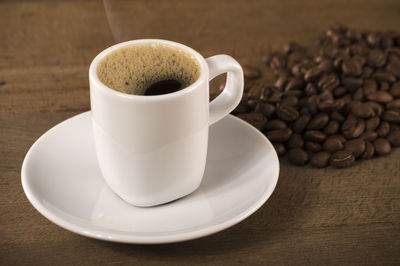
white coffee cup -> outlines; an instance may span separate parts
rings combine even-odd
[[[101,52],[92,62],[89,70],[90,94],[94,139],[99,165],[105,181],[112,190],[124,200],[134,205],[143,207],[161,204],[174,200],[189,194],[199,187],[204,173],[207,153],[209,126],[230,113],[238,104],[243,94],[243,71],[238,62],[228,55],[217,55],[205,59],[196,51],[184,45],[166,40],[144,39],[125,42],[113,46]],[[201,72],[199,77],[193,84],[179,91],[162,95],[150,96],[125,94],[112,89],[100,82],[96,70],[99,63],[106,55],[120,48],[136,44],[153,43],[154,42],[171,45],[190,53],[200,66]],[[209,104],[209,81],[221,73],[227,73],[227,79],[225,88],[218,97]]]

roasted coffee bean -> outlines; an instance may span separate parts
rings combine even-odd
[[[333,153],[342,149],[343,149],[344,146],[342,141],[337,137],[328,137],[322,146],[324,150],[328,152]]]
[[[304,139],[310,141],[319,142],[323,142],[326,138],[327,137],[326,134],[322,133],[321,131],[313,130],[306,130],[304,134]]]
[[[363,79],[361,78],[347,77],[342,80],[342,84],[351,92],[353,92],[357,89],[363,86]]]
[[[382,50],[378,49],[372,49],[374,50],[370,50],[367,60],[368,64],[373,67],[381,67],[385,65],[386,64],[387,56]]]
[[[389,91],[391,95],[395,98],[400,98],[400,82],[396,82],[398,83],[393,84],[390,90]]]
[[[396,80],[396,78],[392,73],[381,70],[377,70],[372,76],[375,80],[382,82],[394,83]]]
[[[284,129],[279,129],[268,131],[265,134],[266,137],[272,142],[279,143],[283,143],[287,141],[291,136],[292,134],[292,130],[288,128],[282,128]]]
[[[322,145],[319,143],[311,141],[305,141],[304,144],[305,149],[309,151],[314,153],[318,152],[322,150]]]
[[[302,81],[304,75],[310,67],[310,64],[306,62],[302,62],[300,63],[294,64],[292,68],[291,67],[291,72],[296,78],[300,78]],[[288,67],[290,67],[289,65]]]
[[[359,60],[356,60],[353,56],[353,58],[343,61],[342,66],[342,70],[344,75],[349,76],[360,76],[362,73],[362,65]]]
[[[375,154],[380,155],[386,155],[390,153],[391,151],[391,146],[388,140],[387,140],[383,138],[377,138],[373,143],[375,151]]]
[[[339,72],[340,69],[341,71],[342,65],[345,59],[349,59],[342,56],[338,56],[339,57],[335,57],[333,60],[333,62],[334,70],[335,70]]]
[[[343,143],[347,142],[346,141],[346,138],[342,135],[340,134],[335,134],[330,137],[333,137],[337,138]]]
[[[330,155],[331,157],[331,154],[327,152],[319,152],[315,154],[314,154],[311,159],[310,162],[311,165],[318,168],[323,168],[328,166]]]
[[[290,90],[288,91],[284,91],[283,94],[285,96],[294,96],[298,97],[303,95],[303,91],[301,90]]]
[[[351,94],[346,94],[346,95],[342,97],[339,99],[337,100],[341,100],[345,103],[343,104],[349,104],[352,100]]]
[[[312,83],[308,83],[305,88],[304,91],[307,96],[313,95],[317,93],[317,89]]]
[[[382,113],[384,109],[382,105],[376,102],[371,101],[369,102],[365,102],[365,103],[370,105],[373,109],[375,113],[377,116],[381,116]]]
[[[279,105],[276,109],[276,113],[279,118],[285,121],[290,122],[294,121],[295,120],[299,117],[299,112],[294,108],[290,106],[286,105]]]
[[[264,127],[267,122],[267,118],[263,115],[259,113],[243,113],[245,114],[240,114],[236,116],[248,122],[259,130],[261,131]]]
[[[303,114],[299,116],[293,124],[293,131],[297,133],[302,133],[304,129],[305,129],[308,124],[310,120],[310,116],[308,115]]]
[[[304,146],[304,141],[301,136],[300,134],[295,133],[294,135],[293,133],[286,144],[288,148],[288,149],[301,148]]]
[[[368,54],[369,50],[368,46],[367,45],[362,39],[361,32],[360,35],[361,36],[358,40],[357,38],[357,42],[351,45],[350,49],[352,54],[364,55]]]
[[[274,92],[281,92],[277,89],[272,87],[266,86],[262,84],[258,83],[253,83],[253,84],[248,93],[247,94],[249,98],[253,98],[263,100],[265,101],[266,98],[269,98],[269,95]]]
[[[308,124],[307,127],[307,129],[312,130],[318,130],[324,128],[327,124],[329,120],[329,115],[325,113],[319,113],[313,118],[311,120]]]
[[[247,104],[246,102],[240,102],[236,108],[231,112],[236,115],[239,114],[247,113],[251,111],[251,109]]]
[[[366,141],[365,144],[365,148],[364,152],[361,156],[362,159],[369,159],[373,157],[375,150],[374,146],[373,145],[370,141]]]
[[[281,100],[280,105],[286,105],[293,106],[293,107],[297,106],[298,102],[298,97],[293,95],[291,95],[286,97]]]
[[[284,52],[287,54],[289,54],[293,52],[304,52],[305,50],[306,49],[297,43],[295,42],[288,42],[290,43],[286,43],[283,47]]]
[[[384,111],[382,115],[382,119],[391,123],[400,123],[400,110],[398,110],[392,109],[394,110],[389,109],[389,110]]]
[[[244,85],[244,92],[247,93],[248,93],[250,89],[254,86],[255,82],[252,80],[245,80]],[[223,91],[224,87],[225,89],[226,81],[224,81],[220,84],[219,89],[221,91]]]
[[[390,125],[389,123],[385,121],[381,121],[380,125],[379,126],[376,131],[379,137],[386,137],[388,134],[390,130]]]
[[[269,60],[269,66],[274,69],[279,69],[284,68],[286,64],[286,60],[283,54],[279,53],[277,53]]]
[[[333,70],[333,64],[331,60],[329,59],[325,59],[323,60],[319,63],[317,67],[323,72],[329,72]]]
[[[367,79],[366,81],[365,79],[363,86],[364,93],[368,98],[368,94],[369,95],[377,91],[377,84],[375,80],[371,79]]]
[[[325,91],[322,91],[320,95],[319,94],[320,100],[321,102],[325,101],[329,101],[334,100],[334,97],[331,91],[327,90],[323,90]]]
[[[344,102],[342,99],[339,99],[335,100],[328,100],[318,103],[318,109],[323,112],[328,112],[328,113],[332,112],[336,112],[340,111],[343,107],[344,106]]]
[[[389,53],[389,55],[395,55],[400,56],[400,48],[396,47],[392,47],[386,50],[388,51],[385,51]],[[400,42],[398,42],[397,45],[398,47],[400,44]]]
[[[350,41],[346,38],[345,38],[340,34],[334,34],[336,35],[332,35],[331,39],[333,44],[337,47],[344,47],[350,44]]]
[[[396,76],[398,78],[400,78],[400,60],[390,60],[390,61],[386,67],[386,70],[390,72]]]
[[[392,131],[396,130],[400,130],[400,124],[393,124],[392,123],[391,128]]]
[[[372,131],[376,129],[379,126],[380,122],[380,118],[378,117],[373,117],[373,118],[366,120],[366,130],[368,131]]]
[[[380,82],[379,85],[379,90],[384,91],[388,91],[390,87],[389,83],[387,82]]]
[[[357,158],[363,154],[365,150],[366,146],[365,145],[365,141],[361,139],[357,138],[359,139],[354,139],[350,140],[345,143],[345,149],[352,152],[355,157],[356,158]]]
[[[339,86],[340,82],[338,78],[335,74],[330,74],[322,77],[319,81],[317,85],[322,90],[332,90]]]
[[[302,89],[304,88],[305,84],[303,80],[299,78],[290,78],[285,88],[285,91],[293,90],[297,90]]]
[[[387,104],[386,103],[386,108],[389,109],[400,109],[400,99],[396,99],[398,100],[393,100],[393,101]]]
[[[318,105],[320,101],[320,99],[318,95],[313,95],[308,98],[308,103],[307,107],[311,114],[316,114],[318,110]]]
[[[268,87],[263,84],[257,83],[253,83],[249,89],[248,90],[247,94],[246,94],[248,98],[257,99],[261,98],[262,99],[264,98],[262,97],[268,97],[268,96],[271,92],[271,88]],[[265,93],[265,96],[264,95]]]
[[[367,57],[363,55],[354,55],[352,58],[352,60],[355,60],[359,62],[361,66],[361,69],[367,61]]]
[[[374,131],[366,131],[362,134],[361,134],[359,138],[364,140],[367,141],[371,141],[375,140],[378,136],[378,133]]]
[[[261,113],[269,118],[274,114],[275,110],[275,106],[271,104],[260,101],[261,102],[258,102],[254,109],[254,113],[255,112]]]
[[[288,151],[288,160],[293,164],[298,166],[302,166],[306,164],[308,160],[308,156],[307,152],[302,149],[298,148],[295,148]]]
[[[287,83],[289,79],[289,74],[285,72],[278,76],[280,77],[275,81],[274,86],[275,87],[279,89],[279,90],[283,90],[287,84]]]
[[[393,147],[400,147],[400,129],[396,129],[394,130],[392,129],[389,134],[387,138]]]
[[[382,38],[382,40],[381,47],[386,50],[391,48],[392,47],[394,42],[393,41],[391,37],[392,36],[387,35],[383,35]]]
[[[279,102],[280,101],[282,96],[282,92],[277,91],[273,91],[267,96],[264,95],[266,94],[262,94],[260,99],[270,103],[274,103],[274,104]]]
[[[306,72],[304,76],[304,80],[307,82],[310,82],[315,80],[320,77],[321,73],[322,75],[323,70],[320,70],[322,69],[318,67],[314,67],[312,68],[311,68]]]
[[[274,120],[269,120],[266,124],[264,128],[264,131],[268,131],[278,129],[282,129],[287,128],[287,124],[284,121],[276,119],[272,119]]]
[[[353,42],[362,40],[363,39],[363,35],[361,31],[352,29],[348,29],[345,35],[349,40],[353,41]],[[357,54],[354,49],[351,49],[351,51],[353,54]],[[356,46],[359,44],[357,43],[356,43],[351,46]],[[366,49],[368,49],[367,47]]]
[[[342,132],[344,137],[348,139],[360,137],[359,136],[364,132],[365,128],[365,121],[354,117],[348,117],[346,121],[342,124]]]
[[[332,112],[331,115],[331,119],[339,122],[343,122],[345,119],[345,117],[341,114],[337,112]]]
[[[288,60],[287,67],[290,68],[290,67],[296,65],[294,64],[298,64],[302,63],[306,64],[308,63],[310,59],[309,60],[307,53],[306,55],[305,51],[294,51],[287,55]]]
[[[361,87],[357,89],[353,94],[353,99],[356,100],[363,100],[364,98],[364,93],[362,88]]]
[[[247,105],[252,109],[254,109],[260,101],[259,99],[255,98],[248,98],[246,101]]]
[[[260,77],[261,75],[261,73],[256,67],[248,65],[242,65],[243,72],[244,78],[249,79],[256,79]]]
[[[279,52],[272,52],[266,55],[263,55],[261,58],[261,60],[265,65],[270,66],[270,64],[274,56],[275,57],[277,55],[282,54]]]
[[[367,98],[368,100],[375,101],[381,103],[385,103],[383,104],[393,101],[393,97],[390,93],[383,91],[375,91],[375,92],[368,95]]]
[[[345,87],[341,86],[337,87],[333,90],[333,92],[334,96],[336,97],[340,97],[346,94],[347,90]]]
[[[325,127],[323,132],[327,135],[329,136],[330,135],[336,134],[338,131],[340,126],[339,122],[335,121],[336,120],[333,120],[329,121],[327,125]]]
[[[347,115],[351,114],[354,109],[356,109],[362,104],[361,101],[353,100],[351,102],[347,104],[345,109],[344,110],[344,114]]]
[[[363,78],[370,78],[372,75],[374,71],[374,69],[370,67],[364,67],[363,72],[361,76]]]
[[[362,103],[358,105],[353,107],[351,110],[352,114],[353,114],[358,117],[363,118],[371,118],[375,116],[376,115],[374,110],[370,104],[366,103]]]
[[[286,152],[286,148],[284,144],[280,143],[272,143],[274,148],[277,153],[278,156],[283,156]]]
[[[355,158],[352,152],[345,150],[340,150],[331,155],[330,160],[329,159],[330,164],[336,167],[340,167],[342,168],[351,166],[354,163],[355,159]]]
[[[298,106],[300,107],[300,111],[299,109],[300,114],[306,109],[308,100],[307,99],[306,97],[302,97],[304,98],[300,98],[298,104]]]
[[[293,52],[287,56],[287,68],[292,68],[297,65],[307,65],[307,63],[305,62],[307,59],[305,54],[301,52]],[[295,73],[292,74],[296,75]]]
[[[226,81],[221,82],[218,86],[218,90],[221,92],[223,91],[226,85]],[[242,100],[245,98],[245,94],[244,93]],[[246,86],[247,81],[246,83],[245,81],[244,86],[245,88]],[[244,88],[244,92],[245,91],[247,90]]]
[[[368,44],[372,47],[378,47],[380,45],[381,39],[381,35],[377,33],[370,33],[369,35],[368,33],[367,40]]]

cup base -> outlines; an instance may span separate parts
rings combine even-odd
[[[169,204],[181,199],[193,193],[199,188],[201,183],[200,183],[195,187],[190,189],[182,193],[174,195],[171,195],[162,199],[154,200],[133,200],[129,198],[126,198],[120,195],[119,195],[110,187],[111,191],[124,201],[127,203],[137,207],[146,208],[157,207],[157,206]]]

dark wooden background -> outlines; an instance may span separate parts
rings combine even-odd
[[[103,1],[0,1],[0,264],[11,265],[69,265],[126,264],[228,264],[316,264],[356,265],[361,264],[400,264],[400,149],[385,157],[363,162],[345,170],[300,168],[281,163],[281,173],[275,192],[263,207],[245,221],[227,230],[205,238],[176,244],[148,246],[111,243],[86,238],[61,229],[40,215],[28,202],[21,187],[20,172],[22,161],[28,149],[39,136],[54,125],[69,117],[89,109],[88,66],[95,55],[108,46],[123,40],[145,38],[159,38],[177,41],[193,47],[205,56],[221,53],[231,54],[242,63],[259,64],[260,56],[272,50],[280,49],[285,42],[296,40],[304,45],[313,46],[317,37],[330,25],[337,21],[354,28],[380,30],[400,30],[400,2],[375,0],[361,1],[338,0],[334,1],[290,1],[272,0],[264,1],[214,0],[192,1],[106,1],[107,17]]]

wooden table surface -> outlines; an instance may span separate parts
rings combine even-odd
[[[123,40],[145,38],[163,38],[187,44],[206,56],[222,53],[231,54],[242,63],[258,64],[260,56],[270,51],[280,49],[285,42],[295,40],[305,45],[314,46],[315,40],[325,28],[337,21],[359,29],[400,30],[400,2],[375,0],[359,1],[340,0],[332,1],[244,1],[234,0],[212,1],[110,1],[31,1],[0,1],[0,265],[59,265],[136,264],[140,265],[243,264],[251,265],[270,264],[329,264],[346,265],[369,264],[400,264],[400,148],[388,156],[363,162],[344,170],[329,168],[324,169],[300,168],[282,162],[278,185],[270,199],[255,213],[243,222],[215,235],[191,241],[165,245],[131,245],[105,242],[80,236],[60,228],[39,214],[28,201],[21,187],[20,172],[22,161],[29,148],[40,135],[53,126],[67,118],[89,109],[88,66],[95,55],[108,46]]]

